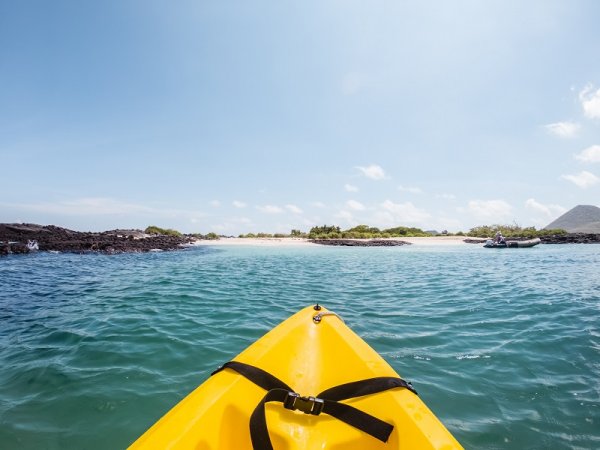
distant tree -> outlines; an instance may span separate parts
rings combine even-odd
[[[422,237],[431,236],[431,234],[426,232],[419,228],[398,226],[400,227],[395,227],[384,230],[384,233],[388,233],[390,235],[394,237]]]
[[[379,229],[375,227],[370,227],[366,225],[359,225],[354,227],[347,230],[345,231],[361,234],[376,234],[381,233]]]
[[[333,235],[341,235],[341,230],[339,226],[330,226],[324,225],[320,227],[316,226],[311,228],[309,232],[309,238],[314,239],[319,239],[328,238]]]
[[[426,236],[430,236],[430,234],[418,228],[400,227],[387,229],[383,231],[376,227],[371,227],[367,225],[359,225],[343,231],[337,226],[329,226],[325,225],[311,228],[308,237],[312,239],[331,239],[335,238],[354,239],[369,239],[376,238]]]

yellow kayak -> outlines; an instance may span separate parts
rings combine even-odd
[[[365,342],[352,331],[336,314],[318,305],[303,309],[280,324],[219,369],[164,416],[131,445],[130,449],[264,450],[423,449],[459,449],[463,448],[422,401],[409,383],[405,381]]]

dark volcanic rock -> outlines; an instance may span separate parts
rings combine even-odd
[[[184,236],[177,236],[155,235],[147,237],[139,230],[116,230],[104,232],[78,232],[55,226],[43,226],[32,224],[0,224],[0,254],[17,253],[26,253],[30,250],[26,247],[29,240],[37,240],[40,251],[54,251],[82,253],[87,252],[119,253],[126,252],[147,252],[153,250],[173,250],[191,242],[192,238]]]
[[[483,238],[465,238],[467,239],[463,239],[464,244],[465,243],[472,244],[481,244],[485,243],[487,239]]]
[[[315,240],[310,240],[310,242],[323,245],[334,246],[347,246],[370,247],[380,247],[384,246],[386,247],[393,246],[412,245],[408,242],[397,240],[378,239],[366,240],[342,239],[317,239]]]
[[[600,234],[586,233],[570,233],[563,235],[554,235],[541,237],[541,244],[569,244],[573,243],[592,244],[596,244],[600,243]]]
[[[588,244],[600,243],[600,234],[580,233],[568,233],[566,234],[559,234],[540,237],[541,243],[544,244],[571,244],[575,243]],[[464,241],[462,242],[476,244],[485,243],[486,239],[478,238],[470,238],[462,240]],[[532,238],[522,237],[511,237],[505,239],[512,241],[524,241]]]

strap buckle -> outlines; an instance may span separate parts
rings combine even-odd
[[[301,396],[294,392],[288,392],[284,401],[284,408],[292,410],[299,410],[306,414],[318,415],[322,412],[324,405],[324,400],[322,399],[311,396],[307,397]]]

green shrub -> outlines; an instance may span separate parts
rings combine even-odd
[[[527,238],[529,239],[537,237],[541,237],[551,235],[561,235],[566,234],[566,230],[558,229],[549,230],[543,229],[537,231],[535,227],[529,227],[523,228],[515,224],[513,225],[507,225],[496,224],[492,225],[484,225],[472,228],[466,235],[472,237],[488,238],[493,237],[498,230],[506,238]]]
[[[149,226],[143,231],[147,234],[157,235],[161,235],[174,236],[181,237],[182,235],[183,234],[178,231],[173,229],[165,229],[155,226]]]
[[[315,227],[311,228],[308,237],[312,239],[336,239],[340,238],[347,239],[370,239],[379,238],[402,237],[429,236],[431,235],[418,228],[402,227],[391,228],[382,231],[378,228],[365,225],[359,225],[347,230],[341,230],[339,226],[325,226]]]

